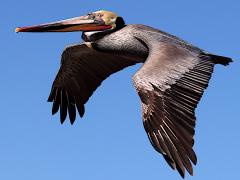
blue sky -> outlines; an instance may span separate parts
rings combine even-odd
[[[131,78],[140,66],[131,67],[112,76],[104,82],[87,103],[85,115],[83,119],[78,118],[73,127],[68,121],[61,126],[58,115],[51,116],[51,104],[46,102],[51,86],[59,67],[61,53],[65,46],[81,41],[81,33],[15,34],[14,29],[19,26],[43,23],[77,16],[101,9],[111,10],[124,17],[125,21],[130,24],[139,23],[148,25],[161,29],[178,36],[206,50],[216,54],[232,57],[235,61],[231,66],[225,67],[217,65],[209,86],[202,99],[196,111],[197,116],[196,141],[194,148],[198,157],[198,163],[194,170],[194,177],[187,176],[186,179],[200,180],[205,179],[215,179],[222,180],[239,178],[240,126],[239,112],[240,88],[240,65],[239,61],[240,53],[240,26],[239,22],[240,14],[239,8],[240,4],[239,0],[223,0],[179,1],[175,0],[163,1],[83,1],[72,0],[66,1],[35,1],[25,0],[17,1],[9,0],[1,3],[0,37],[1,63],[0,80],[1,84],[0,103],[1,114],[0,129],[0,179],[9,180],[46,180],[51,179],[64,180],[69,179],[73,180],[82,179],[86,180],[159,179],[177,180],[181,178],[176,171],[172,171],[165,162],[160,154],[156,153],[151,146],[144,131],[141,118],[140,101],[132,85]]]

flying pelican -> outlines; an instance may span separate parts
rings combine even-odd
[[[62,124],[65,120],[68,113],[72,125],[76,119],[76,108],[82,118],[84,114],[84,105],[103,80],[112,74],[136,63],[144,63],[132,78],[134,86],[141,100],[143,122],[145,130],[152,145],[157,152],[161,153],[166,161],[172,169],[176,169],[184,179],[185,173],[185,169],[193,176],[193,171],[192,164],[196,165],[197,161],[196,155],[193,149],[196,117],[195,116],[195,109],[203,94],[204,90],[207,86],[215,65],[216,64],[228,65],[232,61],[231,58],[211,54],[175,36],[148,26],[136,24],[126,25],[123,18],[112,12],[101,10],[82,16],[70,19],[44,24],[26,27],[16,28],[16,32],[62,32],[83,31],[82,35],[83,43],[66,47],[62,54],[61,61],[61,66],[52,86],[48,101],[53,103],[52,110],[52,114],[56,114],[60,108],[60,119]]]

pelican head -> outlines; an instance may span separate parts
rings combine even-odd
[[[14,30],[17,32],[71,32],[75,31],[92,32],[96,31],[98,32],[100,31],[113,30],[124,26],[124,22],[123,19],[113,12],[102,10],[94,12],[90,13],[86,15],[60,21],[43,24],[32,26],[23,27],[19,27]]]

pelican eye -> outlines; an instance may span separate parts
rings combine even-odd
[[[94,20],[95,18],[95,14],[89,13],[91,14],[88,14],[89,19]]]
[[[97,14],[97,17],[102,17],[103,15],[104,14],[99,14],[101,13]]]

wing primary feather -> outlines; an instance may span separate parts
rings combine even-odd
[[[77,103],[77,105],[76,103],[77,109],[79,113],[80,117],[83,117],[85,110],[84,105],[82,104]]]
[[[186,139],[189,143],[192,142],[193,138],[190,136],[194,135],[195,131],[194,129],[195,125],[195,123],[193,123],[187,119],[182,115],[178,113],[173,112],[171,108],[169,108],[169,103],[167,103],[164,105],[165,111],[165,116],[164,120],[165,120],[175,128],[173,129],[179,129],[181,131],[181,135],[183,135],[184,139]]]
[[[64,89],[62,89],[60,93],[61,95],[60,110],[60,120],[62,125],[65,120],[67,115],[67,105],[66,98],[66,94]]]
[[[179,143],[181,143],[186,153],[192,162],[196,165],[197,160],[195,152],[192,149],[192,145],[191,141],[189,144],[189,140],[183,135],[184,134],[179,132],[178,128],[175,128],[171,120],[170,121],[168,117],[166,114],[166,119],[165,123],[169,124],[168,125],[177,137],[179,140],[178,144]],[[182,129],[179,130],[182,132]]]
[[[165,121],[162,122],[165,123],[165,128],[166,126],[173,135],[169,135],[170,133],[167,134],[172,137],[171,138],[171,140],[175,143],[173,143],[177,149],[177,150],[179,153],[183,163],[186,168],[191,175],[192,175],[193,171],[192,166],[189,160],[187,155],[185,154],[189,154],[193,160],[194,162],[194,158],[192,158],[192,155],[191,150],[189,150],[187,149],[192,149],[185,141],[184,138],[181,137],[179,133],[175,135],[175,130],[177,130],[177,127],[176,129],[170,120],[168,123]],[[164,156],[165,159],[170,166],[174,169],[174,166],[172,166],[173,164],[168,162],[169,160],[169,158],[167,158]],[[156,112],[154,112],[152,116],[157,118]],[[182,146],[181,141],[184,141],[183,145],[184,144],[186,145],[185,148]],[[180,141],[174,140],[180,136]],[[160,133],[159,133],[160,135],[162,134]],[[186,147],[187,150],[185,150]],[[194,151],[193,154],[195,154]],[[175,139],[173,139],[174,137]]]
[[[154,116],[152,116],[147,120],[149,124],[149,131],[154,131],[156,132],[159,144],[165,153],[166,156],[168,156],[168,164],[172,164],[170,165],[174,170],[176,167],[176,166],[172,156],[170,152],[169,148],[166,143],[166,142],[163,137],[159,129],[160,127],[160,125],[156,122],[158,121],[154,120]]]
[[[152,125],[151,120],[149,117],[148,119],[144,120],[144,123],[145,129],[148,135],[151,142],[151,143],[157,152],[161,153],[165,155],[169,155],[170,157],[168,158],[171,158],[171,156],[167,148],[162,138],[161,140],[161,137],[157,136],[153,136],[157,134],[153,131],[156,131],[158,134],[158,132],[155,125]],[[155,139],[156,137],[156,141]],[[158,147],[159,146],[161,147]]]
[[[172,156],[173,156],[173,158],[176,163],[176,167],[179,173],[182,177],[183,179],[185,175],[185,169],[181,159],[179,156],[178,151],[177,153],[177,149],[173,143],[169,136],[161,124],[160,128],[161,127],[160,131],[163,136],[164,139],[167,144],[168,147],[170,151]]]
[[[68,93],[68,91],[66,91],[67,102],[68,104],[68,109],[69,115],[70,123],[73,124],[76,118],[76,109],[75,105],[74,98],[71,97]]]
[[[151,127],[151,124],[148,124],[150,125],[147,124],[151,122],[148,122],[152,120],[148,119],[146,123],[144,123],[146,127],[147,128],[145,128],[148,135],[150,141],[155,150],[160,153],[164,155],[166,155],[166,150],[165,150],[161,147],[163,143],[161,142],[159,142],[159,140],[155,132],[154,133],[155,129],[156,128]]]
[[[171,115],[174,113],[170,113],[166,110],[165,116],[166,120],[170,124],[175,128],[173,129],[177,129],[182,133],[179,133],[187,143],[191,146],[192,146],[194,142],[193,135],[194,135],[193,133],[189,133],[185,128],[186,127],[182,124],[183,123],[178,121],[185,121],[180,119],[182,118],[173,118],[175,117]]]
[[[59,90],[60,89],[56,88],[55,95],[53,102],[52,111],[52,115],[53,115],[58,112],[59,108],[60,99],[59,94]]]
[[[54,99],[56,92],[56,88],[54,86],[51,90],[50,94],[47,101],[50,102],[52,102]]]
[[[182,145],[181,140],[179,141],[178,137],[168,125],[165,121],[164,122],[163,120],[164,124],[163,126],[168,135],[176,148],[180,158],[181,158],[181,159],[183,163],[183,164],[188,171],[192,176],[193,172],[193,171],[191,163],[188,158],[186,154],[185,150]]]
[[[138,61],[134,61],[132,57],[124,56],[118,54],[106,53],[97,51],[90,48],[84,43],[66,47],[62,54],[61,66],[54,80],[50,94],[47,101],[54,101],[53,104],[52,113],[55,114],[59,109],[60,104],[60,119],[62,123],[64,122],[67,114],[69,114],[69,118],[72,125],[76,118],[76,110],[82,118],[85,111],[84,105],[89,99],[93,93],[102,82],[103,81],[112,74],[134,64],[138,63]],[[73,103],[72,99],[77,100]],[[63,88],[65,92],[63,94]]]
[[[167,155],[163,155],[164,158],[168,165],[174,170],[176,169],[176,165],[174,161],[170,159]]]

